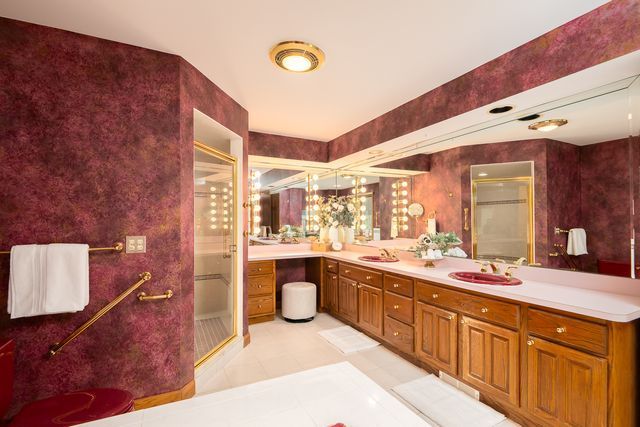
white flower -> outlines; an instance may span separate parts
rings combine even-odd
[[[343,205],[339,205],[337,209],[339,211],[337,212],[342,212],[344,210],[344,206]]]
[[[332,206],[334,209],[338,209],[339,204],[334,202],[332,205]]]
[[[339,222],[337,221],[333,221],[332,225],[335,227],[337,227],[339,224]]]
[[[347,208],[349,212],[353,212],[355,211],[355,207],[352,203],[348,203],[347,206]]]

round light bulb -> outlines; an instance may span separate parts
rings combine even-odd
[[[216,217],[212,217],[210,218],[211,222],[216,222],[217,220],[217,218]]]
[[[356,193],[356,189],[354,188],[350,191],[354,194]]]
[[[315,204],[317,205],[313,205],[313,210],[316,211],[320,209],[319,205]]]
[[[393,183],[392,186],[393,189],[397,188],[396,187],[396,183]]]
[[[354,179],[351,181],[352,185],[356,185],[356,180]]]
[[[217,227],[217,225],[213,224],[211,225],[210,226],[211,229],[216,229]]]
[[[312,187],[313,190],[316,191],[320,188],[319,187],[318,184],[314,184]]]
[[[366,179],[365,177],[361,177],[360,179],[360,183],[362,184],[366,183]]]
[[[314,224],[313,229],[315,230],[313,231],[318,231],[320,227],[319,226],[318,224]]]
[[[366,210],[366,206],[361,206],[360,209],[360,211],[365,212]]]
[[[217,211],[212,209],[210,212],[212,215],[216,215]]]
[[[397,208],[393,208],[392,211],[393,214],[396,214],[397,212]]]
[[[407,231],[409,227],[407,226],[409,225],[405,225],[401,228],[405,231]]]
[[[316,194],[311,198],[315,201],[319,200],[319,196]]]
[[[392,197],[397,197],[397,192],[393,191],[395,192],[392,192]]]
[[[402,187],[407,187],[408,185],[409,184],[405,181],[402,182]]]
[[[402,196],[407,196],[408,194],[407,190],[403,190],[402,192]]]
[[[227,188],[223,188],[223,192],[227,193],[228,191],[228,189]]]
[[[217,196],[214,194],[209,197],[212,199],[216,199]]]
[[[261,217],[257,215],[255,216],[254,217],[254,222],[257,223],[261,221]]]
[[[366,199],[363,195],[360,199],[360,201],[364,203],[366,200]]]
[[[210,191],[213,192],[217,191],[216,190],[216,187],[210,187]]]
[[[365,191],[366,193],[366,188],[364,187],[360,187],[360,191],[364,193]]]
[[[288,70],[296,72],[303,72],[308,70],[311,68],[312,64],[310,60],[304,56],[298,55],[290,55],[283,58],[282,62],[282,66]]]
[[[360,220],[364,221],[366,220],[366,216],[365,215],[361,215],[360,218]]]
[[[361,230],[365,230],[366,229],[366,225],[365,224],[361,224],[360,227]]]
[[[313,180],[316,181],[319,179],[318,175],[316,174],[315,173],[312,177]]]
[[[261,206],[259,205],[255,205],[253,209],[254,209],[255,212],[260,212],[261,210]]]

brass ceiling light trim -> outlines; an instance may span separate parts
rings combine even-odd
[[[564,119],[551,119],[534,123],[528,126],[528,129],[540,131],[544,132],[548,132],[553,130],[568,123],[568,120]]]
[[[271,50],[269,55],[272,62],[279,67],[287,71],[298,73],[302,73],[314,71],[324,63],[325,59],[324,51],[312,44],[300,41],[284,41],[274,46]]]

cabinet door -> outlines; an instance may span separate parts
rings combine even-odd
[[[464,380],[479,389],[509,402],[517,406],[519,402],[519,366],[518,362],[519,358],[518,333],[513,331],[478,320],[462,316],[462,364],[461,375]]]
[[[418,358],[452,375],[457,375],[457,314],[424,303],[418,302],[416,305],[416,334],[415,345]]]
[[[542,419],[555,425],[586,427],[603,426],[607,424],[607,360],[537,338],[529,338],[527,359],[528,367],[528,401],[529,411]]]
[[[358,325],[369,332],[381,337],[383,330],[383,303],[382,290],[374,287],[363,284],[358,284],[358,304],[359,308],[358,313]]]
[[[357,303],[358,295],[357,282],[343,277],[339,277],[338,282],[338,312],[342,317],[355,323],[357,319],[358,308]]]
[[[333,273],[327,272],[329,287],[329,293],[328,297],[329,301],[328,307],[331,312],[338,312],[338,303],[339,299],[338,292],[338,278],[337,274]]]

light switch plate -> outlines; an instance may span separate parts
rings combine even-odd
[[[125,251],[127,253],[146,253],[146,236],[126,236],[126,240]]]

